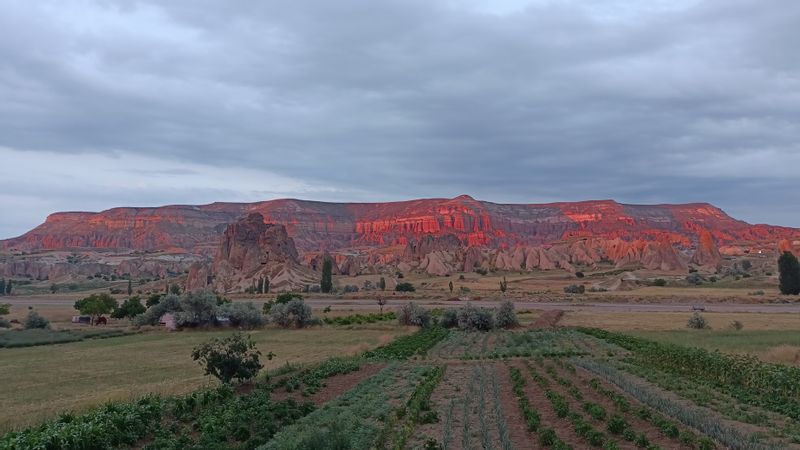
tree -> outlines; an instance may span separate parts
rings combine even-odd
[[[377,300],[377,304],[379,305],[381,315],[383,312],[383,308],[385,304],[386,306],[387,301],[386,298],[380,297],[378,297]]]
[[[6,283],[5,290],[5,294],[7,295],[11,295],[12,291],[12,281],[10,278]]]
[[[127,286],[127,295],[130,296],[131,296],[133,291],[132,286],[132,282],[129,278]]]
[[[243,303],[233,303],[229,302],[221,305],[218,309],[219,316],[225,317],[229,320],[232,326],[245,329],[252,329],[260,327],[264,324],[264,318],[257,308],[251,302]]]
[[[204,366],[205,374],[214,376],[222,382],[229,385],[235,379],[240,382],[254,378],[263,367],[260,361],[261,352],[257,349],[251,337],[240,332],[224,338],[215,338],[205,342],[194,349],[192,353],[192,359]],[[270,360],[275,356],[271,351],[266,357]]]
[[[504,301],[500,306],[496,314],[495,321],[497,328],[510,328],[518,326],[519,324],[517,317],[515,312],[514,305],[511,301]]]
[[[290,327],[301,328],[319,323],[313,316],[311,308],[303,302],[302,298],[295,298],[287,303],[278,303],[273,305],[269,311],[270,321],[279,326],[287,328]]]
[[[269,277],[266,277],[264,280],[264,286],[263,293],[269,293],[270,291],[270,281]]]
[[[216,295],[209,290],[203,290],[201,291],[187,292],[180,297],[179,310],[174,316],[177,325],[184,327],[191,327],[208,326],[213,325],[216,320],[218,304]]]
[[[500,283],[500,289],[502,293],[505,293],[507,290],[507,283],[505,275]]]
[[[10,314],[10,309],[11,305],[9,304],[0,304],[0,316]]]
[[[117,301],[107,293],[103,293],[99,294],[93,294],[83,299],[76,301],[73,307],[82,314],[91,316],[91,324],[94,325],[97,318],[102,316],[102,315],[111,313],[117,309],[118,305]]]
[[[449,281],[449,285],[448,283],[450,293],[452,294],[454,289],[454,285],[452,281]]]
[[[325,258],[322,268],[322,275],[320,285],[321,291],[324,293],[330,293],[333,287],[332,278],[332,262],[330,258]]]
[[[0,295],[5,295],[5,289],[6,283],[5,279],[0,279]]]
[[[37,313],[35,310],[31,309],[28,314],[28,315],[23,324],[25,329],[49,329],[50,325],[49,321]]]
[[[114,318],[119,319],[127,318],[131,320],[138,315],[142,314],[146,311],[146,307],[142,304],[141,299],[137,296],[128,298],[110,315]]]
[[[55,294],[58,290],[58,286],[54,283],[52,285],[51,283],[50,289],[51,293]]]
[[[395,288],[395,291],[400,292],[414,292],[415,288],[413,284],[408,282],[401,282],[403,283],[398,283]]]
[[[172,284],[169,288],[169,293],[176,295],[180,295],[181,293],[181,289],[179,285],[177,284]]]
[[[379,288],[383,291],[385,291],[386,287],[386,281],[384,277],[382,276],[381,276],[378,284]]]
[[[260,277],[258,281],[257,288],[256,292],[259,294],[263,294],[264,292],[264,278],[262,277]]]
[[[798,261],[797,257],[787,250],[780,257],[778,262],[779,270],[779,282],[780,292],[785,295],[796,295],[800,294],[800,264]]]

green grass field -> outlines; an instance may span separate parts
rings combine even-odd
[[[191,350],[202,341],[225,334],[231,331],[193,331],[175,332],[151,331],[128,336],[25,348],[0,349],[0,376],[5,394],[0,397],[0,432],[35,424],[68,411],[82,411],[110,400],[128,399],[150,393],[175,394],[189,392],[201,386],[213,384],[211,379],[204,376],[201,367],[190,359]],[[332,356],[358,353],[388,342],[398,335],[408,333],[409,329],[389,324],[378,324],[350,327],[318,327],[302,330],[266,329],[250,332],[262,353],[274,352],[277,356],[271,361],[264,361],[267,370],[287,363],[300,364],[320,361]]]

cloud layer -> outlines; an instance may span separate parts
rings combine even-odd
[[[57,209],[103,209],[111,206],[267,199],[288,196],[328,200],[384,200],[468,193],[478,198],[502,202],[535,202],[608,198],[630,203],[709,201],[748,221],[800,226],[798,175],[800,164],[800,60],[795,55],[800,36],[800,3],[793,0],[573,1],[329,0],[255,2],[178,0],[168,2],[119,0],[30,2],[11,0],[0,6],[0,156],[8,169],[0,181],[0,197],[8,206],[0,225],[0,238],[22,233]]]

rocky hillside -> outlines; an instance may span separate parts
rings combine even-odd
[[[97,213],[55,213],[46,222],[22,236],[0,242],[0,248],[12,253],[65,251],[165,252],[225,260],[236,266],[233,271],[247,279],[257,258],[246,251],[242,257],[235,240],[272,233],[285,233],[293,244],[282,252],[292,256],[292,265],[317,270],[326,256],[336,261],[335,271],[344,274],[374,273],[396,268],[442,274],[477,268],[519,270],[573,269],[577,266],[593,266],[606,263],[620,267],[634,266],[668,271],[684,270],[689,266],[713,270],[723,255],[795,247],[800,239],[799,229],[764,225],[752,225],[735,219],[710,204],[656,205],[625,205],[610,200],[546,204],[498,204],[461,196],[451,199],[425,199],[386,203],[330,203],[289,199],[252,203],[219,203],[197,206],[169,206],[153,208],[117,208]],[[283,226],[262,229],[254,223],[259,221]],[[250,243],[264,252],[267,240]],[[217,262],[207,269],[217,273],[224,268]]]

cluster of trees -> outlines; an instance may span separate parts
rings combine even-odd
[[[397,312],[398,322],[403,325],[410,325],[422,327],[426,327],[437,324],[446,328],[458,328],[471,331],[486,331],[503,328],[512,328],[519,325],[513,302],[509,301],[503,301],[498,308],[487,308],[477,307],[469,303],[458,309],[453,308],[442,311],[440,317],[436,317],[428,310],[412,302],[402,305]]]
[[[208,327],[218,325],[222,319],[226,319],[231,325],[242,328],[251,329],[264,325],[264,319],[260,311],[251,303],[233,303],[229,300],[219,296],[208,290],[189,292],[178,295],[171,293],[162,297],[143,312],[134,317],[134,324],[138,326],[151,325],[158,325],[161,317],[168,313],[173,314],[176,324],[181,327]]]
[[[13,287],[13,282],[11,279],[7,280],[3,279],[0,279],[0,296],[7,295],[11,295]]]

